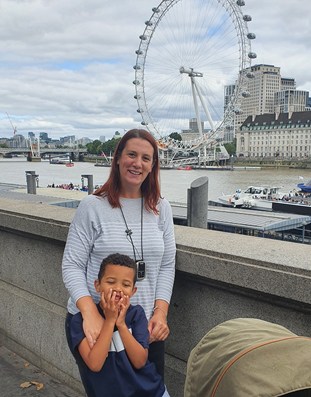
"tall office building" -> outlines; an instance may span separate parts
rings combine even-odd
[[[252,73],[253,77],[248,79],[247,84],[247,90],[250,94],[249,97],[244,98],[241,107],[242,113],[236,115],[235,124],[235,129],[237,130],[249,115],[259,115],[269,113],[274,113],[274,94],[281,90],[281,82],[280,67],[275,67],[274,65],[258,64],[246,69],[246,71]]]
[[[290,90],[288,89],[296,90],[296,83],[294,78],[281,78],[281,90]]]
[[[308,105],[309,92],[300,90],[291,89],[287,89],[274,93],[274,103],[275,113],[279,113],[302,112],[305,111]]]
[[[234,126],[235,135],[247,117],[266,114],[293,112],[299,112],[308,110],[309,102],[309,92],[305,91],[296,90],[296,83],[294,78],[287,78],[281,77],[280,68],[273,65],[259,64],[246,69],[246,70],[252,77],[247,80],[246,92],[249,94],[243,100],[241,107],[242,112],[235,115]],[[236,86],[234,85],[225,86],[224,97],[224,107],[225,109]]]

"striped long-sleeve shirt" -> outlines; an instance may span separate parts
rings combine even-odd
[[[94,281],[97,277],[101,261],[110,254],[118,252],[134,258],[132,245],[125,231],[127,229],[120,208],[112,208],[106,198],[90,195],[81,201],[70,226],[62,263],[63,280],[69,292],[68,310],[72,315],[78,312],[76,305],[78,299],[85,296],[91,296],[96,304],[100,298],[94,287]],[[176,251],[172,213],[169,202],[165,199],[161,199],[158,206],[159,212],[158,216],[143,209],[143,227],[142,232],[143,242],[141,247],[141,199],[127,199],[121,198],[120,200],[128,228],[132,231],[132,238],[136,251],[136,259],[142,259],[142,248],[143,250],[143,258],[146,264],[146,279],[136,282],[137,292],[131,299],[132,305],[139,304],[144,308],[147,318],[151,317],[154,301],[158,299],[170,302],[175,274],[175,255]]]

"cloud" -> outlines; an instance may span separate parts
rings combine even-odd
[[[152,4],[147,0],[123,0],[119,2],[104,0],[0,0],[0,59],[0,137],[11,137],[13,131],[7,116],[6,111],[19,132],[26,135],[28,131],[40,132],[45,131],[53,138],[74,134],[77,138],[86,136],[95,139],[102,135],[110,138],[116,131],[140,126],[141,116],[136,112],[137,104],[133,97],[135,93],[133,82],[134,78],[135,51],[139,44],[139,37],[145,29],[145,22],[152,14]],[[243,13],[252,15],[253,21],[249,23],[249,29],[258,36],[251,46],[258,56],[256,63],[266,63],[281,67],[281,76],[296,78],[298,88],[308,90],[311,86],[308,40],[311,34],[308,19],[311,9],[311,3],[304,0],[287,1],[281,0],[247,0]],[[156,112],[163,115],[170,111],[163,100]],[[212,40],[217,41],[217,31],[211,21]],[[202,2],[218,5],[217,0],[193,0],[193,3]],[[165,67],[171,67],[167,60],[163,58],[161,73],[165,73]],[[217,76],[218,81],[225,82],[223,75],[230,73],[228,69]],[[186,29],[178,32],[178,36],[187,34]],[[176,35],[173,39],[177,48],[179,43]],[[177,11],[176,5],[169,12]]]

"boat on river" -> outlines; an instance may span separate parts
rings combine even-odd
[[[299,183],[297,186],[301,191],[307,193],[311,193],[311,178],[308,182],[304,183]]]
[[[54,157],[50,159],[50,164],[57,164],[69,166],[69,167],[73,165],[74,163],[72,162],[70,158],[66,157]],[[72,165],[68,165],[71,164],[73,164]]]
[[[234,194],[228,195],[223,194],[222,196],[218,197],[218,201],[223,205],[231,207],[242,208],[247,208],[263,210],[272,210],[272,203],[278,200],[284,200],[289,198],[295,193],[291,192],[287,193],[281,192],[281,187],[269,186],[255,186],[253,185],[244,190],[239,189],[238,188]]]

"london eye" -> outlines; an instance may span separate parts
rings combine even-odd
[[[226,130],[234,129],[234,116],[241,111],[242,100],[249,95],[247,91],[247,79],[252,77],[248,69],[256,55],[251,50],[251,40],[255,38],[255,34],[248,31],[248,23],[253,18],[242,11],[245,5],[244,0],[162,0],[160,4],[152,9],[151,17],[147,20],[136,51],[135,77],[134,81],[137,110],[141,118],[141,122],[158,140],[163,149],[168,148],[187,150],[212,147],[223,141]],[[174,131],[189,138],[180,141],[169,138]],[[229,86],[234,87],[226,98],[226,103],[224,103],[224,89]],[[194,135],[193,125],[197,127]]]

